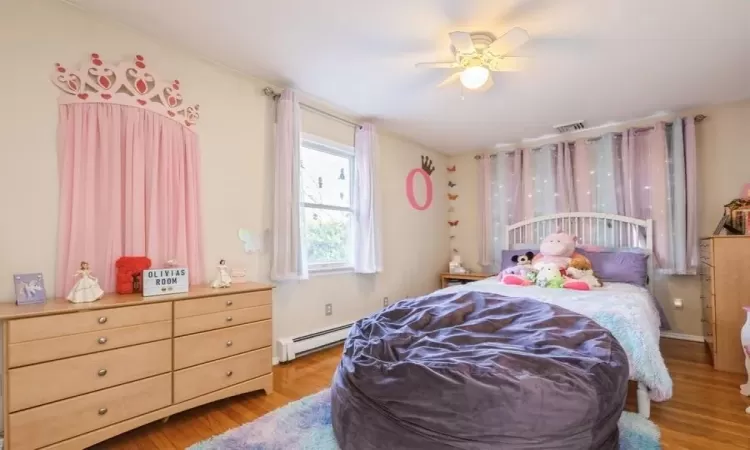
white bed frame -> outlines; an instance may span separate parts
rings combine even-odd
[[[577,213],[563,213],[536,217],[507,226],[504,247],[507,250],[526,248],[530,245],[538,245],[544,237],[559,230],[577,236],[577,245],[594,245],[612,248],[639,248],[651,254],[653,250],[653,223],[651,219],[644,220],[623,216],[600,213],[579,212]],[[639,382],[637,389],[637,405],[639,414],[648,418],[650,414],[650,400],[647,387]],[[653,281],[653,273],[652,258],[648,259],[648,269],[649,279]],[[649,290],[653,293],[653,283],[649,281]]]

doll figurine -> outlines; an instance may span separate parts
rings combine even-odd
[[[224,259],[221,259],[217,268],[218,272],[216,278],[212,281],[211,286],[213,288],[225,288],[230,287],[232,282],[228,267],[226,265]]]
[[[92,276],[91,276],[88,263],[83,260],[80,264],[80,268],[73,277],[81,276],[73,287],[67,297],[68,300],[73,303],[84,303],[93,302],[100,299],[104,293],[98,283],[98,279]]]

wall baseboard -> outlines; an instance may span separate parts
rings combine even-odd
[[[704,343],[705,341],[703,336],[693,335],[666,331],[662,331],[659,335],[663,338],[667,338],[681,340]]]
[[[274,366],[279,364],[279,358],[275,356],[273,357],[272,358],[272,365],[274,365]]]

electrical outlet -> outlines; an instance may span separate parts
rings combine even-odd
[[[684,301],[680,298],[674,298],[673,301],[673,303],[676,309],[682,309],[684,305],[683,302]]]
[[[325,315],[327,316],[331,316],[332,314],[332,304],[330,303],[325,305]]]
[[[384,307],[389,305],[389,299],[388,297],[384,297],[383,300],[383,305]]]

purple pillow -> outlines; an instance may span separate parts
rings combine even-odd
[[[591,263],[595,274],[602,282],[617,282],[628,283],[644,287],[648,284],[648,267],[647,265],[648,254],[643,252],[622,251],[596,252],[588,252],[582,249],[576,249],[579,253],[587,257]]]

